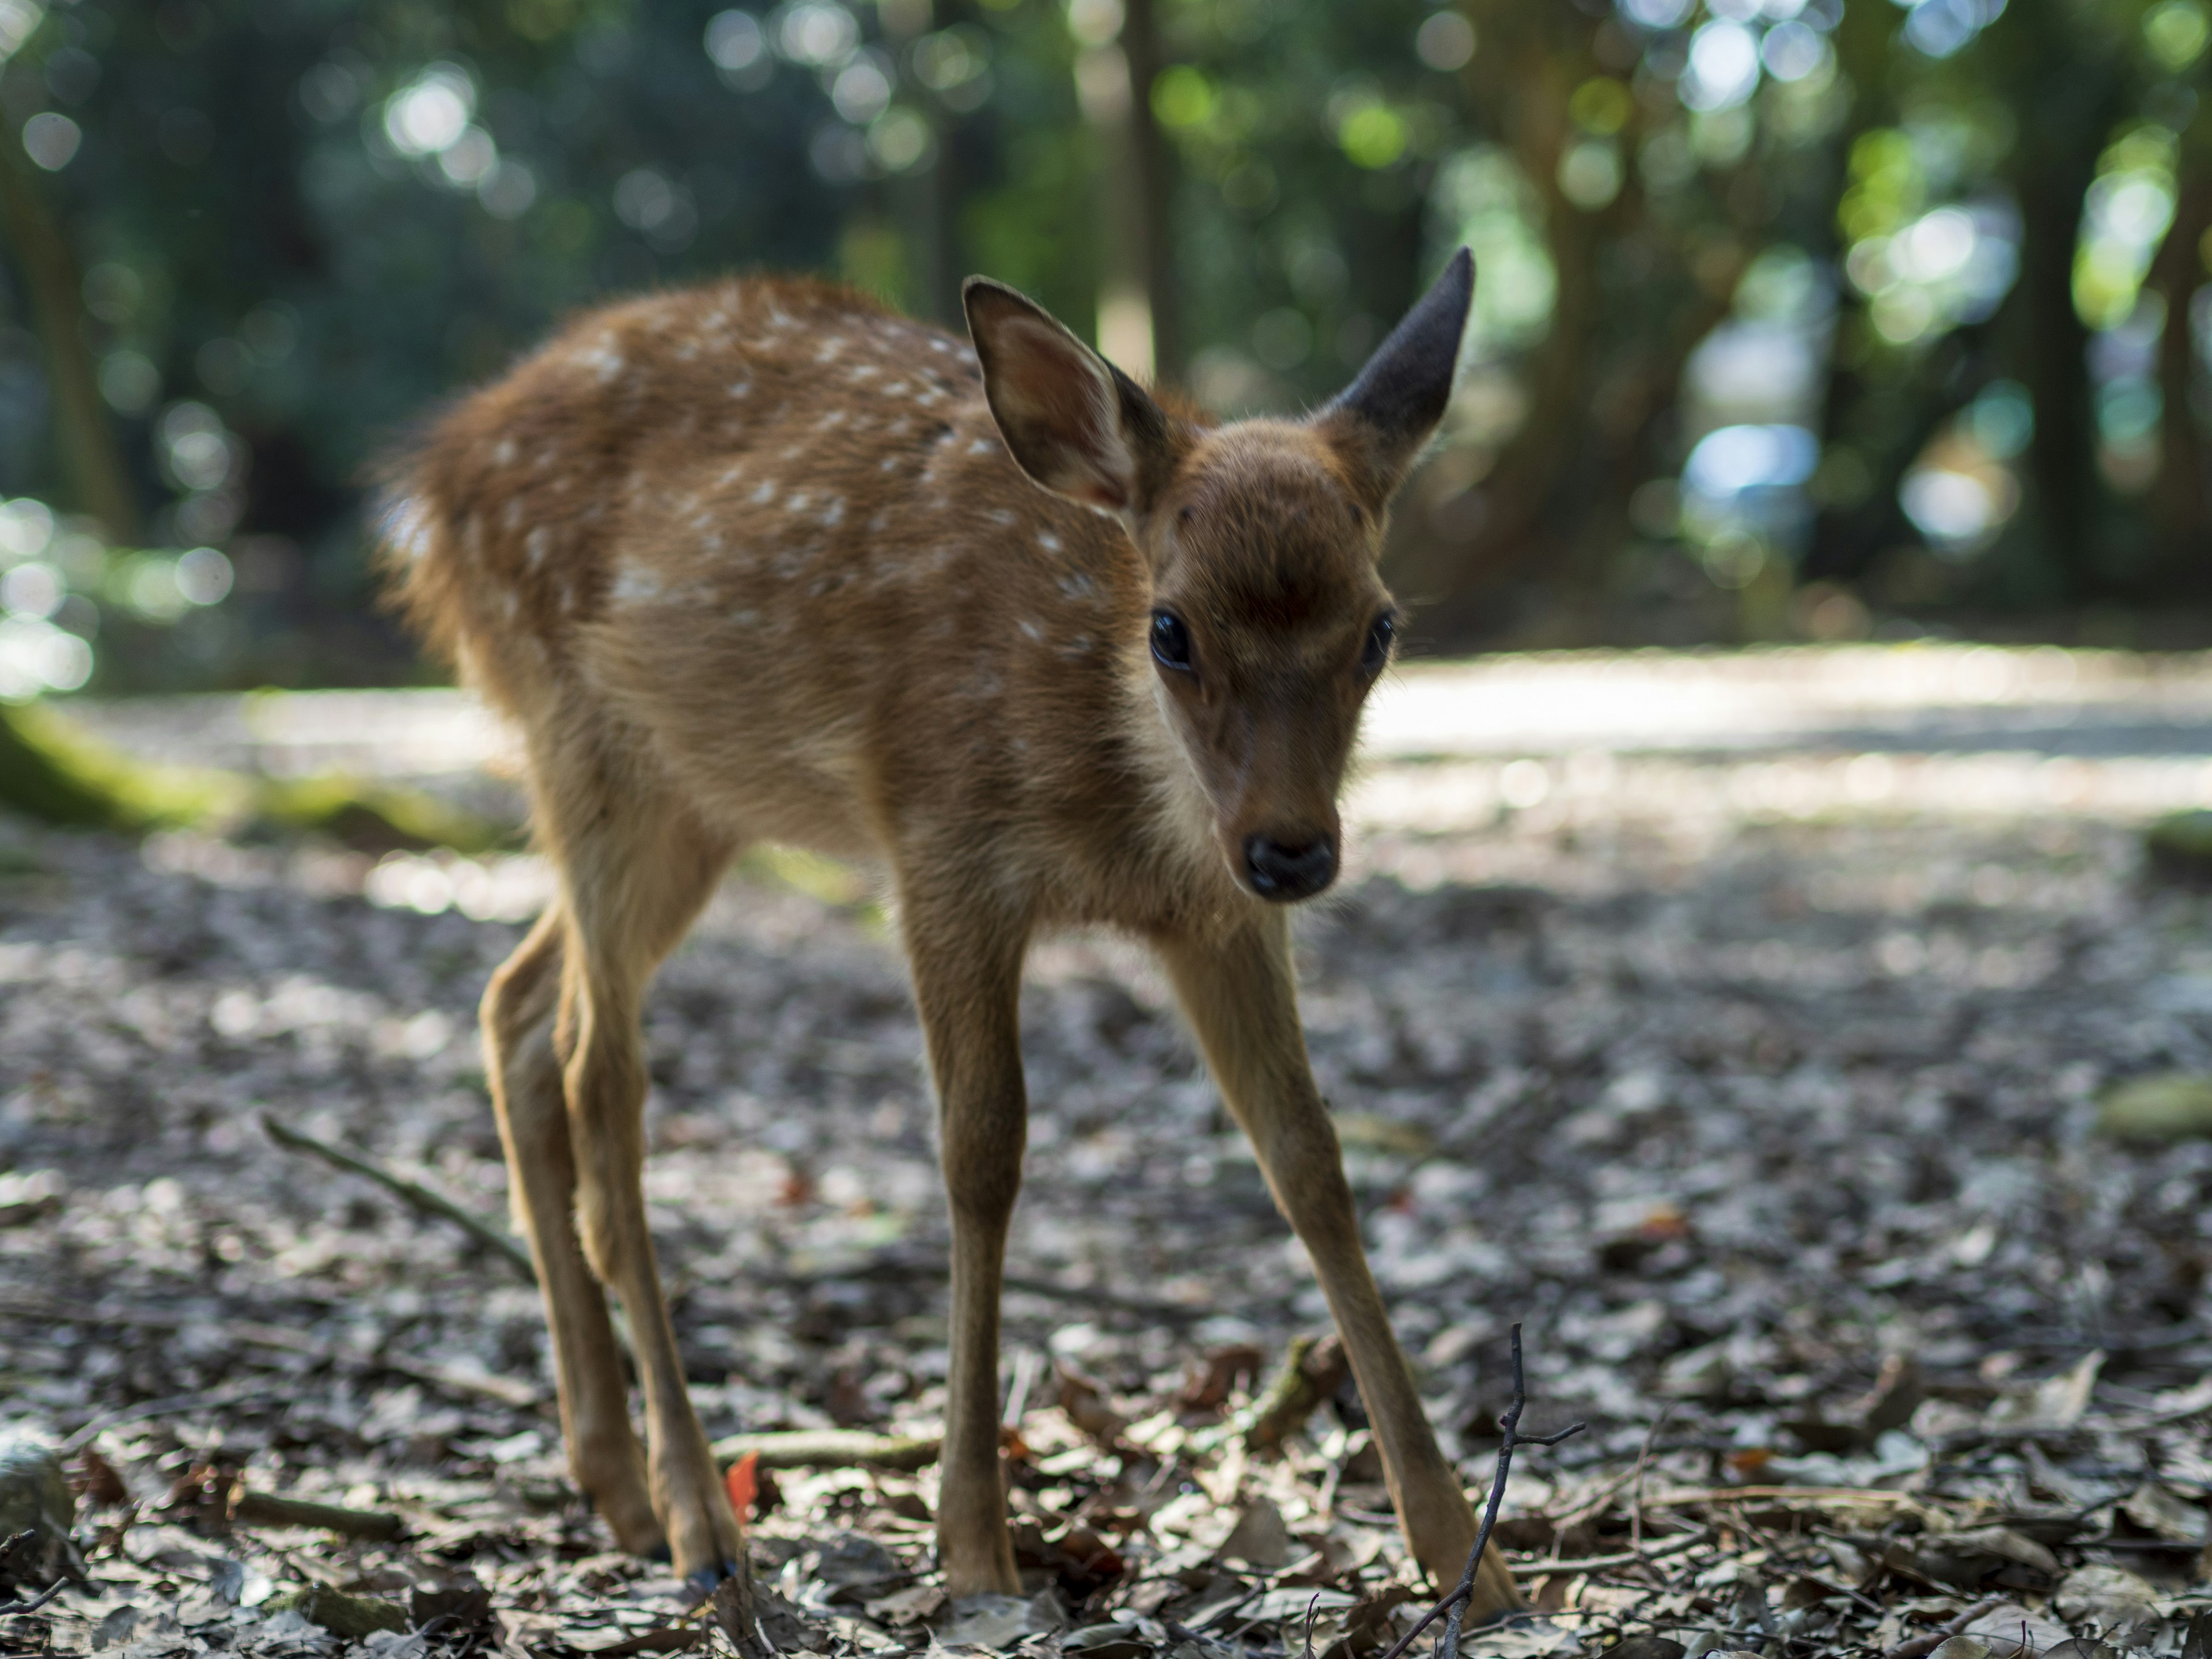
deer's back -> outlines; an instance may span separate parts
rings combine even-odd
[[[1140,686],[1147,579],[1119,526],[1030,484],[1004,451],[967,344],[839,289],[801,281],[744,279],[617,307],[584,317],[511,374],[453,409],[398,473],[386,518],[404,602],[425,633],[538,744],[579,740],[576,723],[647,745],[685,798],[736,831],[860,854],[913,833],[1010,838],[1046,864],[1080,863],[1086,848],[1145,834],[1160,766],[1131,709]],[[1073,892],[1056,908],[1096,909]]]

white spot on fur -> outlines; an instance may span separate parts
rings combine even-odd
[[[777,486],[772,479],[763,483],[756,490],[750,498],[755,504],[766,505],[774,501],[777,492]]]
[[[1017,522],[1016,515],[1009,510],[1003,508],[992,510],[989,517],[993,522],[1003,526],[1011,526]]]
[[[1056,534],[1049,531],[1039,532],[1037,538],[1038,546],[1045,552],[1056,554],[1062,550],[1062,543]]]
[[[978,439],[969,445],[969,453],[975,454],[988,454],[993,450],[994,445],[987,439]]]
[[[844,410],[838,410],[829,412],[818,423],[818,429],[829,430],[843,423],[847,417]]]
[[[640,604],[659,599],[665,591],[656,573],[639,568],[624,568],[612,586],[612,598],[618,604]]]
[[[816,354],[816,362],[825,363],[831,362],[842,353],[847,343],[842,336],[832,335],[826,337]]]
[[[432,545],[432,520],[420,501],[409,497],[396,503],[390,514],[386,534],[393,550],[409,562],[418,562],[429,552]]]
[[[543,526],[532,530],[526,539],[526,552],[529,564],[533,571],[541,567],[550,547],[551,535]]]
[[[601,335],[592,349],[579,355],[579,360],[583,366],[592,368],[603,384],[611,382],[621,374],[625,365],[625,360],[616,346],[615,336],[609,332]]]
[[[871,517],[867,522],[866,528],[870,532],[879,532],[885,528],[888,522],[888,515],[884,513],[878,513]]]
[[[753,386],[750,380],[740,380],[731,384],[728,388],[728,396],[734,399],[741,399],[750,395]]]
[[[903,394],[908,389],[906,381],[902,380],[888,383],[881,388],[882,394],[886,397],[895,397]]]
[[[501,465],[511,465],[515,458],[516,447],[513,438],[502,438],[495,451],[495,460]]]
[[[1043,629],[1035,619],[1024,618],[1018,623],[1019,631],[1027,638],[1034,642],[1042,641],[1043,637]]]
[[[801,491],[790,495],[787,503],[787,509],[793,513],[798,513],[805,510],[811,498],[811,492]]]
[[[733,612],[730,620],[740,627],[751,627],[757,625],[760,620],[759,612],[756,610],[746,609]]]
[[[821,521],[824,526],[834,526],[841,522],[844,515],[845,503],[842,496],[834,497],[822,514]]]

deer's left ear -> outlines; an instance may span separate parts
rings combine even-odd
[[[1311,418],[1346,458],[1369,507],[1379,512],[1395,493],[1433,434],[1452,396],[1460,348],[1473,296],[1474,265],[1470,251],[1462,246],[1429,290],[1378,348],[1351,386]]]
[[[1029,477],[1048,489],[1091,506],[1135,518],[1145,514],[1174,469],[1179,441],[1171,422],[1150,396],[1126,374],[1093,352],[1042,308],[1012,289],[984,277],[970,277],[963,286],[963,303],[994,418],[1014,459]]]

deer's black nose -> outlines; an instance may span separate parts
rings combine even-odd
[[[1334,878],[1336,867],[1336,849],[1333,838],[1322,836],[1301,846],[1286,846],[1263,834],[1252,834],[1243,842],[1246,869],[1253,890],[1261,896],[1273,901],[1288,902],[1308,897],[1325,889]]]

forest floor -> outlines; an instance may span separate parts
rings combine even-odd
[[[1806,689],[1844,658],[1812,653],[1747,692],[1742,659],[1623,659],[1425,681],[1382,711],[1353,877],[1300,927],[1306,1018],[1381,1280],[1443,1440],[1479,1498],[1495,1463],[1510,1327],[1524,1327],[1531,1431],[1588,1430],[1515,1460],[1499,1533],[1531,1613],[1469,1636],[1470,1654],[1926,1655],[2207,1651],[2212,1458],[2212,1139],[2119,1139],[2100,1118],[2116,1084],[2212,1070],[2212,898],[2147,875],[2139,830],[2152,811],[2212,802],[2212,665],[1959,652],[1917,692],[1854,692],[1806,715]],[[160,836],[137,844],[0,821],[0,1423],[64,1443],[77,1481],[84,1582],[0,1622],[0,1652],[405,1659],[495,1648],[510,1659],[727,1649],[663,1567],[622,1557],[567,1480],[537,1294],[507,1254],[360,1176],[270,1140],[263,1115],[404,1173],[499,1225],[506,1184],[472,1032],[475,1000],[545,889],[537,862]],[[1125,1659],[1376,1654],[1431,1597],[1410,1579],[1354,1393],[1343,1389],[1275,1450],[1247,1446],[1255,1401],[1294,1340],[1327,1331],[1320,1295],[1144,961],[1110,940],[1066,939],[1035,952],[1023,1014],[1033,1127],[1010,1261],[1006,1373],[1023,1597],[948,1603],[932,1572],[933,1468],[787,1468],[761,1481],[752,1546],[784,1652],[1013,1651]],[[927,1435],[943,1403],[945,1233],[918,1033],[880,908],[844,872],[787,860],[747,866],[663,972],[650,1005],[649,1202],[695,1400],[715,1437],[834,1427]],[[273,1497],[391,1516],[384,1539],[284,1526]],[[302,1583],[368,1598],[396,1628],[357,1639],[331,1633]],[[1466,728],[1451,684],[1523,720]],[[159,732],[161,711],[116,710],[106,730]]]

